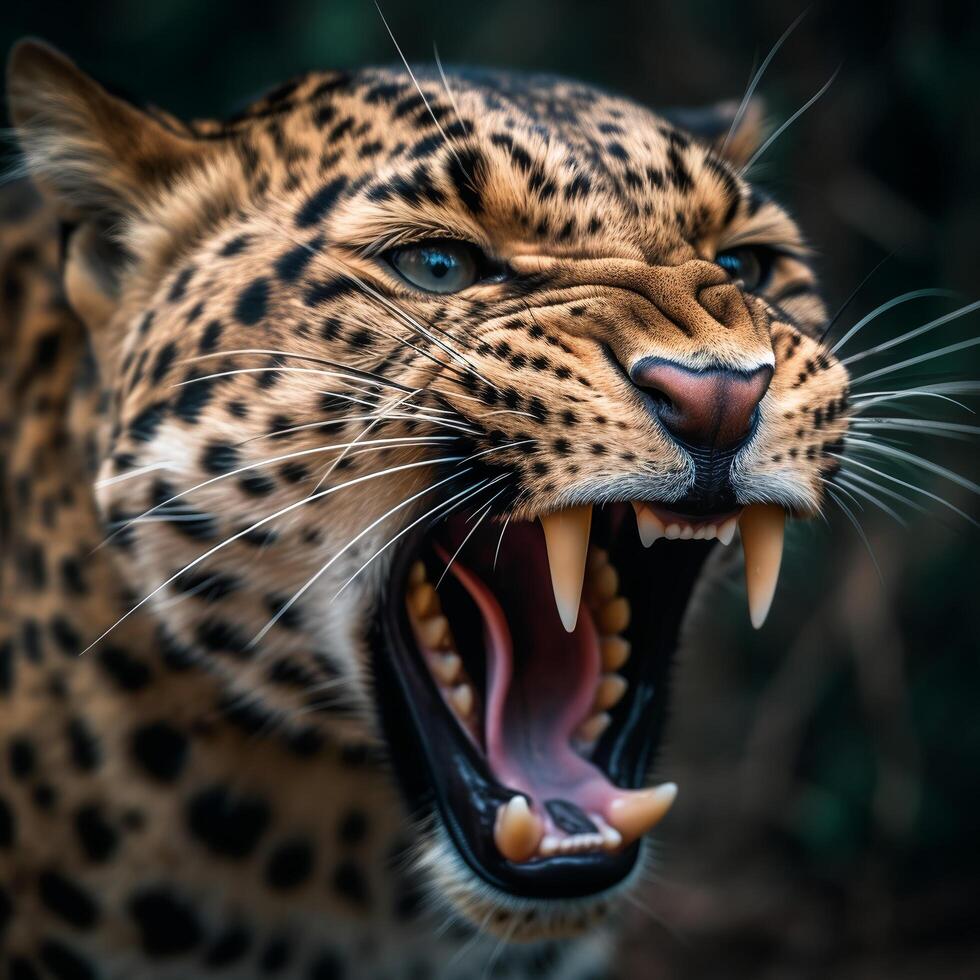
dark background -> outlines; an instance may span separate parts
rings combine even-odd
[[[790,533],[782,580],[770,621],[758,635],[749,630],[741,585],[721,586],[697,620],[680,665],[671,741],[659,769],[682,786],[678,806],[664,827],[660,867],[630,917],[622,972],[637,977],[963,978],[980,976],[980,620],[975,555],[980,533],[941,506],[896,484],[886,485],[929,506],[925,515],[897,504],[909,520],[904,529],[868,503],[856,513],[883,570],[880,582],[863,543],[839,512]],[[816,3],[776,56],[759,89],[774,125],[785,120],[841,68],[829,92],[777,141],[753,176],[790,206],[816,248],[830,306],[835,307],[886,257],[840,321],[835,336],[886,299],[911,288],[948,287],[960,293],[952,300],[919,300],[884,315],[855,338],[843,353],[853,353],[978,297],[980,202],[980,3],[907,2]],[[752,70],[804,6],[800,3],[633,0],[605,3],[512,0],[443,3],[390,1],[382,5],[401,47],[413,63],[431,60],[434,41],[444,61],[543,69],[582,77],[655,106],[697,105],[741,96]],[[185,116],[223,114],[299,70],[393,61],[396,54],[371,0],[286,0],[252,5],[226,0],[6,4],[0,16],[0,45],[31,32],[53,41],[97,77]],[[977,347],[884,378],[874,389],[980,376]],[[895,433],[901,446],[978,479],[976,443]],[[857,366],[858,373],[977,335],[980,312]],[[882,460],[874,464],[977,515],[976,498],[969,490],[915,467]],[[903,402],[910,414],[976,424],[969,412],[933,399]]]

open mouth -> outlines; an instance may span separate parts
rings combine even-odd
[[[636,863],[641,838],[663,818],[678,792],[673,783],[644,787],[664,726],[670,668],[683,615],[702,566],[715,541],[731,544],[739,528],[745,554],[751,619],[761,626],[774,592],[782,550],[784,511],[777,506],[756,504],[729,514],[686,516],[649,502],[574,507],[530,522],[490,523],[456,515],[404,547],[396,559],[376,650],[377,689],[394,766],[412,802],[422,810],[434,807],[463,861],[485,881],[512,895],[538,898],[594,895],[624,880]]]

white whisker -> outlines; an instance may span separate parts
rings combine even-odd
[[[929,288],[931,289],[920,289],[904,293],[881,304],[860,320],[846,332],[842,338],[831,348],[830,353],[835,354],[840,349],[855,335],[866,326],[877,318],[895,307],[919,298],[928,297],[944,297],[954,295],[951,291],[942,289]]]

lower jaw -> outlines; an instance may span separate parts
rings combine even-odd
[[[546,860],[515,862],[503,859],[494,841],[494,827],[500,807],[515,795],[495,777],[482,750],[462,733],[416,649],[411,649],[412,630],[402,597],[406,580],[420,543],[417,539],[396,556],[373,640],[377,697],[395,772],[415,816],[435,815],[462,861],[482,882],[509,897],[542,900],[578,899],[601,894],[623,883],[635,868],[640,851],[640,840],[614,850],[549,856]],[[643,787],[661,737],[668,699],[668,681],[679,630],[693,586],[713,543],[709,541],[660,541],[656,558],[621,535],[609,542],[610,559],[621,573],[621,592],[634,610],[627,635],[636,650],[628,665],[629,693],[613,711],[613,722],[595,745],[589,759],[613,785],[626,790]]]

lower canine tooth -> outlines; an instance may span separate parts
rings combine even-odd
[[[664,525],[652,510],[643,504],[634,503],[638,531],[642,543],[645,548],[649,548],[657,540],[664,537]]]
[[[752,624],[757,630],[763,625],[770,609],[778,579],[783,547],[785,523],[785,511],[781,506],[769,504],[752,504],[744,510],[738,521],[742,539],[749,610]]]
[[[628,626],[630,619],[630,608],[628,600],[624,597],[620,596],[608,602],[599,609],[597,616],[597,623],[602,634],[615,634],[620,633]]]
[[[552,585],[559,616],[566,631],[572,633],[577,623],[582,591],[592,513],[592,505],[583,505],[546,515],[540,518],[545,537]]]
[[[625,664],[630,654],[630,643],[620,636],[609,636],[602,639],[600,643],[600,650],[603,669],[610,671],[616,671]]]
[[[526,798],[518,795],[511,798],[507,803],[500,806],[497,812],[494,831],[494,839],[499,852],[510,861],[519,862],[525,861],[533,855],[542,841],[543,826],[541,820],[530,810]]]
[[[627,681],[618,674],[612,673],[603,676],[597,688],[594,707],[598,711],[604,711],[616,704],[625,693],[628,687]]]
[[[465,718],[469,716],[473,708],[474,698],[473,690],[468,684],[460,684],[451,691],[450,698],[453,707],[459,715]]]
[[[667,813],[677,796],[677,786],[673,783],[666,783],[650,789],[625,793],[611,803],[606,814],[606,819],[628,844],[653,828]]]
[[[596,741],[606,729],[610,723],[611,719],[608,713],[603,712],[590,717],[580,725],[576,731],[576,737],[581,741],[588,744]]]

